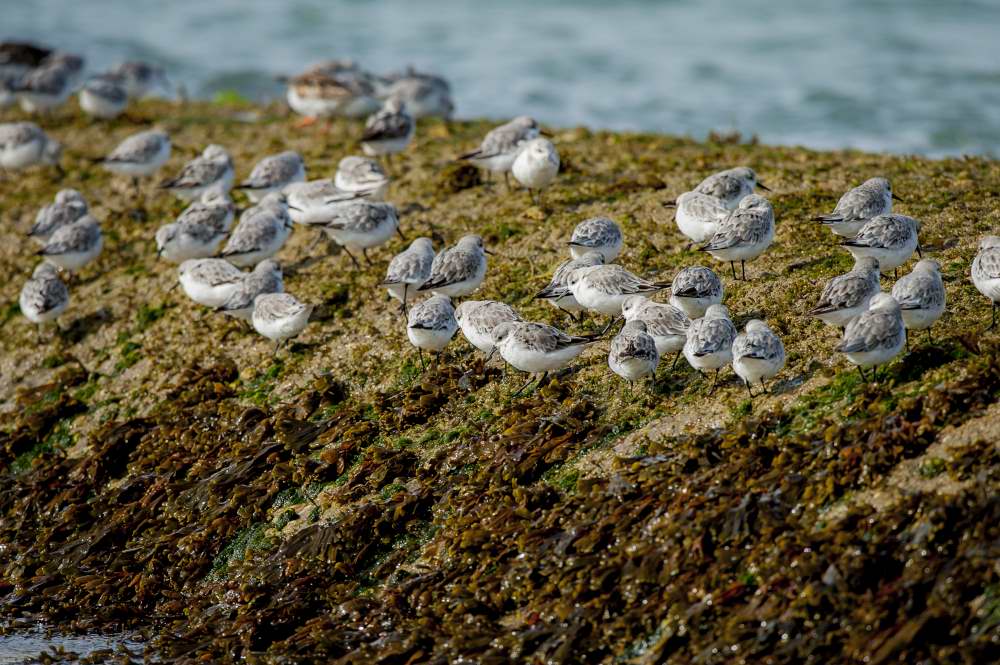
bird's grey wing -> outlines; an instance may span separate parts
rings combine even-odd
[[[401,138],[407,136],[412,129],[413,121],[409,115],[401,113],[380,113],[370,119],[360,140],[364,141],[387,140]]]
[[[263,188],[268,187],[277,182],[283,182],[295,176],[301,163],[288,154],[264,159],[255,166],[249,177],[241,186],[253,188]]]
[[[106,162],[132,163],[141,163],[149,161],[161,148],[162,139],[157,135],[142,134],[130,137],[117,146],[105,159]]]
[[[857,318],[848,325],[843,341],[837,349],[843,352],[861,352],[872,351],[882,348],[890,348],[898,344],[901,332],[893,316],[882,312],[870,311]]]
[[[837,277],[830,281],[823,290],[819,303],[811,312],[815,314],[830,312],[857,306],[871,290],[871,286],[867,277],[859,274],[848,273]]]
[[[986,279],[1000,279],[1000,248],[987,248],[978,254],[974,261],[974,268],[980,277]]]
[[[162,187],[177,188],[199,187],[217,180],[227,168],[228,164],[221,160],[212,160],[201,158],[197,158],[184,166],[178,176],[163,183]]]
[[[430,279],[422,286],[420,290],[429,290],[464,281],[475,276],[479,263],[477,258],[463,251],[453,250],[440,253],[435,258]]]

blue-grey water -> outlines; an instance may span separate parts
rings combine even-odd
[[[80,657],[90,656],[99,651],[117,652],[121,647],[141,658],[145,645],[125,635],[54,635],[45,633],[44,626],[40,625],[32,629],[21,630],[15,633],[0,634],[0,665],[12,665],[27,662],[38,662],[37,657],[43,653],[50,653],[54,650],[62,650],[75,653]]]
[[[385,1],[278,0],[6,0],[3,4],[0,37],[28,37],[86,53],[94,69],[135,57],[160,60],[193,96],[210,97],[225,89],[259,99],[282,95],[272,75],[296,72],[310,62],[329,57],[352,57],[375,71],[389,71],[410,64],[446,75],[453,82],[458,117],[506,117],[527,112],[550,124],[661,131],[702,137],[711,130],[738,131],[770,143],[801,144],[821,148],[846,147],[937,155],[971,153],[1000,155],[1000,0],[641,0],[591,1],[506,0],[492,3],[470,0]]]

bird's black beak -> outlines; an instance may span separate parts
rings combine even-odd
[[[892,199],[901,202],[906,202],[901,198],[899,197],[894,193],[890,195]]]
[[[757,187],[765,191],[769,192],[773,191],[771,189],[762,183],[758,182]]]
[[[662,204],[663,207],[671,208],[675,208],[677,205],[676,200],[667,200],[669,201],[664,201]]]
[[[304,211],[302,209],[295,206],[289,204],[288,207],[291,210],[298,211],[296,212],[300,212]],[[329,203],[329,202],[330,201],[326,202]]]
[[[484,252],[489,255],[494,256],[496,255],[495,252],[494,252],[489,249],[484,248]]]
[[[488,364],[495,354],[498,347],[494,346],[491,349],[484,362],[484,364]]]
[[[552,133],[545,130],[539,130],[539,135],[546,138],[552,138],[553,134]]]

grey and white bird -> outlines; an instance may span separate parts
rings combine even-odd
[[[720,304],[724,296],[724,287],[719,277],[709,268],[702,266],[692,266],[683,269],[676,274],[671,285],[670,303],[687,314],[689,318],[694,319],[703,317],[708,307],[714,304]]]
[[[66,285],[60,278],[56,267],[49,263],[43,261],[35,269],[32,276],[23,286],[19,298],[20,311],[33,323],[37,324],[40,340],[43,325],[50,322],[55,322],[68,306],[71,299]]]
[[[402,152],[412,140],[415,129],[415,122],[413,118],[407,111],[404,103],[397,98],[390,98],[385,103],[382,109],[368,118],[361,139],[361,146],[366,155],[373,156],[390,155]]]
[[[435,352],[440,354],[454,336],[458,328],[458,324],[455,317],[455,311],[450,298],[446,295],[437,294],[430,297],[416,304],[409,309],[407,321],[407,336],[412,345],[418,350],[423,365],[423,350]]]
[[[360,68],[353,60],[333,60],[312,65],[299,75],[289,79],[286,98],[290,108],[295,112],[308,118],[315,118],[337,116],[352,118],[363,118],[378,110],[379,104],[376,94],[374,77]]]
[[[78,94],[79,106],[84,113],[94,118],[108,120],[116,118],[124,112],[128,103],[128,98],[126,90],[121,80],[115,76],[105,75],[98,75],[92,77],[83,85]]]
[[[289,215],[284,195],[279,192],[272,192],[264,197],[257,205],[246,210],[241,216],[220,256],[239,267],[249,267],[273,256],[283,247],[292,230],[293,223]]]
[[[227,193],[231,188],[234,176],[233,164],[229,154],[223,146],[213,144],[206,147],[201,155],[185,164],[177,176],[164,181],[160,186],[182,199],[189,201],[200,198],[208,189]]]
[[[16,171],[36,165],[50,165],[58,168],[62,150],[60,143],[50,138],[39,126],[32,122],[12,122],[0,124],[0,169]]]
[[[479,288],[485,276],[487,268],[487,254],[493,253],[485,248],[480,235],[465,235],[456,245],[444,249],[434,258],[430,278],[417,290],[423,293],[427,291],[456,298],[469,295]]]
[[[522,317],[508,304],[490,300],[465,300],[455,308],[455,318],[465,338],[476,348],[489,356],[494,350],[493,330],[502,323],[523,321]]]
[[[47,113],[65,103],[74,89],[76,74],[74,70],[58,62],[50,62],[33,69],[23,75],[13,86],[16,97],[22,109],[28,113]]]
[[[549,373],[566,367],[590,345],[598,341],[599,336],[576,336],[570,335],[556,328],[542,323],[517,321],[501,323],[493,329],[493,341],[495,349],[509,365],[520,371],[532,374],[543,373],[537,384],[542,384]],[[528,382],[513,394],[517,396],[533,382],[530,377]]]
[[[971,279],[978,290],[991,301],[992,313],[992,321],[987,331],[997,326],[997,311],[1000,306],[1000,236],[988,235],[981,238],[978,251],[972,263],[971,270]]]
[[[402,309],[406,312],[408,302],[417,292],[430,276],[435,254],[432,241],[428,238],[422,237],[414,240],[407,249],[393,257],[388,266],[385,278],[382,283],[392,297],[400,301]]]
[[[520,116],[489,131],[476,149],[460,156],[459,160],[468,161],[477,167],[485,170],[489,173],[502,173],[506,179],[515,160],[525,143],[538,137],[540,133],[539,125],[535,119],[529,116]]]
[[[714,391],[720,370],[731,362],[733,357],[732,346],[737,334],[737,330],[730,318],[728,309],[722,304],[713,304],[707,309],[704,317],[693,320],[688,330],[683,352],[689,364],[695,369],[703,373],[710,370],[715,370],[711,390]]]
[[[343,247],[356,267],[361,267],[352,251],[361,251],[370,266],[371,261],[367,253],[369,249],[380,246],[388,241],[394,233],[402,234],[399,230],[399,221],[395,207],[389,203],[360,200],[337,206],[332,212],[330,217],[321,224],[320,228],[337,243]]]
[[[887,274],[891,271],[895,272],[901,266],[908,261],[914,252],[920,252],[918,234],[921,224],[919,220],[900,214],[878,215],[864,224],[853,239],[846,240],[841,243],[854,257],[870,256],[878,260],[882,274]]]
[[[390,179],[376,160],[359,156],[349,156],[340,160],[334,179],[335,186],[342,191],[363,194],[371,201],[383,201],[387,195]]]
[[[253,168],[248,178],[238,185],[236,189],[244,190],[251,202],[256,203],[262,200],[264,196],[273,192],[279,192],[292,183],[304,182],[306,178],[306,170],[302,157],[296,151],[286,151],[281,153],[262,158]]]
[[[736,209],[743,199],[753,193],[755,188],[759,188],[765,191],[772,191],[767,187],[758,181],[756,173],[749,167],[737,167],[715,173],[707,177],[695,188],[695,192],[709,195],[721,200],[726,207],[731,210]]]
[[[877,377],[877,367],[889,362],[903,350],[906,335],[900,305],[890,294],[880,293],[871,298],[869,310],[850,322],[846,327],[843,338],[836,350],[845,354],[850,362],[856,365],[863,381],[869,380],[863,369],[873,368],[873,379]]]
[[[660,355],[653,337],[648,333],[646,323],[638,318],[627,321],[620,332],[614,337],[611,343],[608,358],[608,365],[613,372],[624,379],[630,384],[647,376],[651,377],[655,383],[655,373],[660,359]]]
[[[742,279],[746,280],[745,262],[761,255],[773,242],[775,231],[775,217],[773,207],[767,199],[751,194],[740,201],[739,207],[719,222],[715,235],[698,250],[707,252],[718,260],[730,263],[734,280],[736,277],[735,262],[740,261],[742,270]]]
[[[828,325],[843,328],[853,319],[867,311],[871,298],[881,290],[879,265],[877,259],[870,257],[856,258],[854,268],[848,273],[835,277],[827,283],[815,308],[808,313]]]
[[[331,178],[300,182],[295,182],[285,186],[282,191],[286,196],[290,216],[294,223],[306,226],[313,226],[320,225],[332,217],[335,213],[336,208],[344,204],[365,198],[365,194],[345,191],[338,187]]]
[[[256,298],[263,294],[280,293],[284,291],[283,273],[279,264],[275,261],[269,259],[258,263],[250,273],[245,274],[240,283],[216,310],[230,316],[247,321],[252,319]]]
[[[555,307],[569,314],[575,319],[577,313],[585,311],[585,308],[578,303],[569,286],[569,276],[577,269],[604,265],[605,261],[603,254],[597,251],[591,251],[582,254],[579,258],[570,259],[560,264],[556,269],[548,285],[534,295],[533,299],[545,300]]]
[[[103,237],[99,221],[87,213],[77,220],[54,231],[38,254],[50,263],[68,272],[76,272],[98,257],[103,247]]]
[[[240,286],[246,274],[238,268],[224,259],[210,258],[185,260],[178,268],[178,280],[186,295],[196,303],[214,309],[222,306],[227,300]]]
[[[927,330],[928,342],[932,341],[930,328],[944,313],[946,305],[946,292],[940,272],[940,263],[931,259],[924,259],[917,262],[912,271],[898,280],[893,286],[891,294],[900,306],[904,325],[908,331]]]
[[[307,325],[313,309],[313,305],[303,303],[290,294],[282,292],[278,293],[263,293],[256,297],[251,318],[251,322],[255,330],[261,335],[274,342],[274,354],[288,340],[299,335]]]
[[[751,398],[755,396],[752,389],[753,385],[759,382],[764,393],[767,393],[765,381],[773,377],[784,367],[786,354],[783,343],[764,321],[754,319],[747,322],[744,332],[736,336],[732,346],[734,372],[743,382]]]
[[[685,312],[673,305],[657,303],[642,295],[634,295],[625,299],[622,305],[622,314],[626,322],[639,321],[645,324],[646,331],[654,340],[658,354],[662,357],[672,353],[674,358],[671,370],[674,368],[687,340],[687,332],[691,325],[691,320]]]
[[[578,269],[569,274],[568,285],[578,304],[587,310],[613,317],[621,316],[623,303],[629,296],[656,292],[670,287],[670,283],[649,281],[634,274],[617,264],[611,264]]]
[[[719,222],[730,214],[730,210],[723,200],[714,196],[695,191],[681,193],[676,200],[668,205],[676,206],[675,221],[681,233],[695,243],[703,243],[709,240],[714,236],[718,229]]]
[[[126,61],[112,68],[108,73],[120,79],[129,99],[164,98],[171,98],[174,94],[164,68],[156,64],[142,61]]]
[[[618,224],[607,217],[593,217],[580,222],[574,229],[572,236],[568,243],[571,255],[575,260],[592,251],[597,251],[603,256],[605,264],[613,261],[619,254],[623,245],[623,234]]]
[[[539,137],[527,141],[520,150],[511,167],[511,172],[515,179],[523,186],[528,189],[531,196],[536,202],[540,201],[540,192],[554,181],[560,169],[560,158],[557,150],[553,143],[545,138]]]
[[[891,214],[893,200],[900,200],[892,191],[889,180],[882,177],[875,177],[867,180],[859,186],[848,191],[841,197],[832,213],[818,216],[813,219],[830,229],[834,234],[848,238],[854,238],[865,223],[869,220],[880,215]]]
[[[74,189],[63,189],[58,192],[53,203],[44,207],[37,213],[35,221],[27,235],[38,243],[44,245],[56,230],[77,220],[88,212],[88,204],[80,192]]]
[[[170,137],[166,132],[157,130],[150,130],[133,134],[122,141],[100,162],[104,168],[113,173],[135,179],[151,176],[157,172],[169,159],[172,149]]]
[[[65,71],[67,74],[70,89],[75,90],[83,80],[85,69],[85,58],[78,54],[57,50],[50,53],[42,62],[38,68],[59,68]]]
[[[397,98],[403,101],[414,118],[435,117],[450,119],[454,110],[454,103],[451,96],[450,86],[447,81],[438,76],[420,73],[411,68],[399,76],[393,77],[384,88],[381,94],[387,98]]]
[[[174,222],[158,228],[155,237],[159,257],[177,264],[189,259],[210,257],[217,252],[221,244],[228,236],[234,218],[235,208],[227,194],[212,190],[205,193],[200,200],[189,205]]]

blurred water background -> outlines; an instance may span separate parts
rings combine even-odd
[[[259,101],[283,95],[274,75],[293,73],[324,57],[351,57],[374,71],[398,70],[409,64],[443,74],[453,82],[458,117],[505,118],[527,112],[552,125],[649,130],[703,137],[710,131],[738,131],[766,142],[825,148],[847,147],[935,155],[1000,154],[1000,0],[664,0],[584,0],[426,1],[242,0],[12,0],[3,3],[0,38],[29,38],[87,54],[90,69],[100,69],[130,57],[157,60],[195,97],[211,97],[230,90]]]

